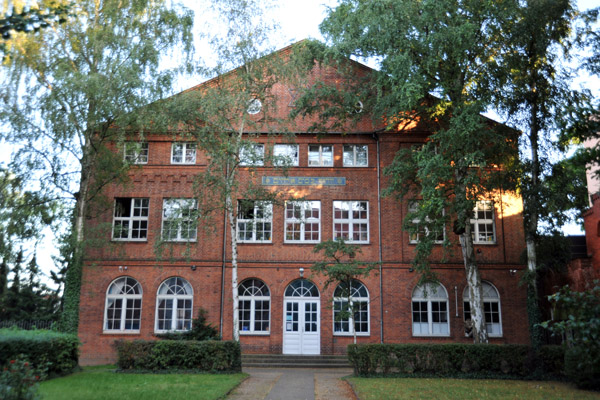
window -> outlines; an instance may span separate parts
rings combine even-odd
[[[124,145],[124,160],[132,164],[146,164],[148,161],[148,142],[126,142]]]
[[[273,150],[273,165],[280,166],[299,166],[299,156],[298,145],[290,144],[275,144]]]
[[[240,200],[238,203],[237,233],[239,242],[270,242],[272,238],[272,203],[260,201]]]
[[[471,227],[474,243],[495,243],[496,239],[495,233],[494,214],[494,206],[492,201],[477,201],[475,206],[473,218],[471,220]]]
[[[197,224],[196,203],[196,199],[164,199],[163,204],[162,235],[163,240],[168,241],[195,241],[197,234]]]
[[[329,166],[333,166],[333,145],[309,145],[308,164],[309,166],[322,167]]]
[[[134,279],[130,277],[121,277],[112,282],[108,289],[106,297],[105,319],[104,328],[105,331],[123,332],[139,332],[141,320],[142,290],[141,285]]]
[[[268,288],[265,283],[257,279],[249,279],[244,281],[240,284],[238,289],[239,297],[239,329],[241,334],[265,333],[269,333],[270,313],[270,293]]]
[[[358,281],[354,280],[350,283],[350,288],[348,291],[348,285],[343,283],[338,286],[334,293],[333,305],[334,331],[335,334],[354,334],[351,328],[353,325],[357,334],[369,334],[369,296],[366,287]],[[348,294],[352,295],[350,305],[348,305]]]
[[[286,202],[285,217],[285,242],[320,242],[320,201],[307,201],[305,202]]]
[[[149,198],[115,198],[115,206],[113,226],[113,239],[120,240],[143,241],[147,239],[148,229],[148,222],[149,202]]]
[[[409,232],[409,242],[415,244],[419,242],[419,238],[424,235],[429,236],[429,228],[421,224],[419,218],[413,218],[411,222],[414,226],[417,226],[417,231]],[[443,243],[445,236],[445,229],[441,227],[441,232],[434,232],[434,243]],[[417,213],[419,205],[419,201],[410,201],[408,211],[410,213]]]
[[[343,167],[364,167],[368,166],[368,145],[343,145]]]
[[[488,335],[491,337],[502,337],[502,330],[500,304],[500,297],[495,287],[489,283],[482,281],[483,302],[484,308],[484,318]],[[463,292],[463,298],[465,326],[465,334],[470,337],[472,333],[470,306],[470,299],[469,288],[467,285]]]
[[[412,302],[413,336],[449,336],[448,296],[444,287],[440,284],[427,283],[418,287],[413,291]]]
[[[173,164],[195,164],[196,160],[196,143],[172,143],[171,162]]]
[[[333,201],[334,214],[334,231],[333,235],[335,240],[341,238],[349,242],[357,242],[368,243],[369,237],[368,202],[364,201]]]
[[[185,279],[178,277],[171,277],[162,283],[158,290],[157,297],[156,332],[173,331],[184,331],[191,330],[193,293],[191,286]]]
[[[244,143],[240,149],[239,155],[240,165],[243,166],[262,166],[264,163],[264,145],[260,144],[252,143]]]

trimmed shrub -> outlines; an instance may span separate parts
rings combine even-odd
[[[234,341],[187,341],[183,340],[145,341],[138,340],[134,341],[119,340],[115,342],[118,358],[117,365],[120,370],[145,370],[149,371],[168,370],[189,370],[219,372],[237,372],[241,370],[241,349],[239,343]]]
[[[14,329],[0,329],[0,365],[4,365],[11,360],[17,359],[18,355],[23,355],[35,368],[43,368],[47,365],[47,374],[51,376],[62,375],[70,373],[78,366],[79,346],[79,341],[77,336],[58,332],[43,330],[37,330],[29,331]]]
[[[209,323],[208,322],[206,317],[207,311],[203,308],[199,309],[197,318],[192,321],[192,329],[188,331],[178,332],[169,332],[155,335],[160,338],[167,340],[195,340],[199,341],[208,340],[220,340],[218,330]]]
[[[546,351],[543,357],[536,359],[530,346],[522,345],[484,345],[462,344],[366,344],[366,345],[348,345],[348,357],[354,368],[356,376],[369,376],[379,374],[423,374],[439,376],[505,377],[528,377],[535,369],[535,363],[548,361],[548,365],[543,366],[549,375],[560,375],[561,370],[555,369],[563,365],[557,360],[561,357],[556,349]]]

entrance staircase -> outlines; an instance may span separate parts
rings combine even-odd
[[[293,355],[271,354],[242,354],[242,367],[248,367],[271,368],[351,368],[351,366],[346,355]]]

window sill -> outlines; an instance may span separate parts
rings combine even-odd
[[[319,241],[284,241],[284,244],[300,245],[305,244],[316,244],[321,243],[320,239]]]
[[[347,165],[343,165],[343,168],[368,168],[369,166],[367,165],[361,166]]]
[[[498,243],[495,241],[484,241],[476,242],[478,241],[473,241],[473,244],[476,245],[495,245]]]
[[[272,240],[268,241],[250,241],[246,240],[242,241],[243,240],[238,240],[237,243],[240,244],[272,244]]]
[[[240,331],[239,330],[240,336],[269,336],[270,334],[270,332],[254,332],[244,331]]]
[[[103,330],[102,334],[113,335],[138,335],[140,334],[140,330],[129,330],[125,331],[109,330]]]
[[[175,244],[180,243],[178,244],[195,243],[197,242],[197,239],[193,239],[195,240],[163,240],[163,242],[167,243],[171,243]]]
[[[336,337],[352,337],[355,335],[351,333],[334,332],[333,336],[334,335]],[[368,337],[370,336],[370,332],[368,333],[364,333],[364,332],[362,333],[356,333],[356,336],[359,337]]]
[[[452,336],[449,334],[438,335],[430,334],[414,334],[413,332],[412,336],[418,338],[449,338]]]
[[[116,239],[114,238],[110,240],[114,242],[126,242],[143,243],[147,243],[148,241],[148,239]]]

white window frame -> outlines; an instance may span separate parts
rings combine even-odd
[[[239,154],[239,166],[248,166],[255,167],[264,165],[264,144],[256,143],[248,143],[250,144],[245,144],[240,147]]]
[[[477,244],[495,244],[497,239],[496,235],[495,218],[495,209],[493,201],[477,201],[473,213],[473,217],[470,221],[472,230],[473,242]],[[481,225],[490,226],[491,224],[491,230],[486,229],[484,233],[481,230]],[[479,218],[479,214],[483,212],[484,214],[484,218]],[[486,214],[491,212],[491,218]],[[492,232],[491,236],[487,233]]]
[[[321,239],[321,220],[322,210],[320,201],[289,201],[285,203],[284,216],[284,222],[285,226],[284,235],[284,243],[319,243]],[[318,224],[318,239],[305,240],[304,238],[307,232],[305,228],[307,224]],[[288,239],[288,224],[299,225],[300,240]],[[318,206],[318,211],[319,215],[318,218],[310,217],[306,218],[306,212],[310,209],[312,213],[312,209]],[[299,216],[295,215],[297,210],[300,214]],[[292,208],[290,211],[290,205]],[[300,209],[296,209],[297,206]]]
[[[290,167],[291,166],[299,166],[299,146],[296,144],[275,144],[273,148],[273,165],[276,166]]]
[[[409,244],[415,244],[419,243],[419,235],[421,234],[420,229],[416,232],[412,233],[414,232],[409,233]],[[412,213],[416,212],[419,204],[419,200],[414,200],[409,203],[408,212]],[[446,238],[446,231],[445,226],[442,230],[442,238],[440,241],[439,237],[434,240],[434,244],[442,244]],[[419,226],[422,221],[418,218],[414,218],[411,220],[411,224]],[[423,235],[429,235],[429,230],[427,227],[423,227]]]
[[[370,238],[369,215],[369,201],[333,201],[333,239],[336,240],[342,237],[341,229],[341,225],[348,225],[348,237],[343,239],[349,243],[369,243]],[[366,237],[363,241],[362,239],[354,240],[354,228],[362,225],[366,225]],[[364,213],[366,214],[365,218],[355,217],[355,212],[362,213],[363,211],[359,209],[361,204],[365,205]],[[343,218],[337,215],[336,209],[338,209],[342,212],[348,212],[348,218]],[[360,238],[362,232],[359,229],[358,233]]]
[[[149,210],[149,198],[141,198],[119,197],[115,199],[115,203],[113,215],[112,236],[112,240],[117,241],[147,241],[148,236]],[[117,216],[119,200],[120,199],[130,200],[130,216]],[[117,223],[123,223],[127,222],[127,237],[115,237]],[[139,226],[138,232],[145,232],[145,237],[134,237],[134,224]],[[120,229],[119,232],[124,232],[124,229]],[[135,215],[136,211],[141,215]],[[145,224],[145,228],[140,228]]]
[[[485,281],[482,281],[482,286],[484,309],[484,318],[487,332],[489,337],[503,337],[502,320],[502,316],[501,301],[499,293],[496,287],[489,282]],[[469,288],[467,285],[463,291],[463,318],[466,323],[468,313],[470,317],[470,299]],[[488,322],[489,318],[492,314],[497,314],[498,318],[498,322]],[[497,311],[493,311],[493,304],[497,304]],[[470,335],[465,331],[465,336],[470,337],[472,334]],[[486,303],[488,307],[486,311]]]
[[[240,335],[270,335],[271,301],[269,288],[263,281],[255,278],[251,278],[243,281],[239,286],[239,328]],[[268,315],[267,322],[267,330],[256,330],[257,317],[260,312],[265,310],[261,309],[257,310],[257,302],[266,302]],[[246,320],[242,318],[242,314],[243,310],[242,301],[250,302],[250,319]],[[244,324],[247,320],[248,324],[248,329],[244,330]],[[260,319],[260,321],[265,321],[264,319]]]
[[[106,295],[103,328],[103,333],[139,333],[141,328],[142,302],[143,291],[141,286],[137,280],[128,276],[123,276],[114,280],[107,289]],[[121,308],[119,306],[120,318],[109,318],[109,307],[119,300],[121,301]],[[138,328],[126,328],[127,321],[137,321]],[[119,328],[109,328],[108,326],[111,321],[114,323],[118,321]],[[118,290],[115,294],[110,292],[114,289]],[[139,314],[135,317],[136,309]],[[133,316],[127,319],[128,315]],[[112,301],[112,304],[108,304]]]
[[[190,283],[183,278],[175,276],[169,278],[162,282],[157,291],[155,323],[155,333],[190,331],[193,317],[193,289]],[[162,300],[172,300],[171,313],[170,329],[159,329],[160,306]],[[181,308],[179,302],[180,300],[185,302],[189,301],[190,306]],[[164,288],[172,293],[160,293]],[[177,329],[181,321],[183,328]],[[174,289],[180,293],[173,293]],[[187,309],[189,312],[186,317]]]
[[[322,144],[324,145],[318,144],[320,145],[308,145],[308,167],[333,167],[334,161],[334,144]],[[318,154],[318,159],[317,163],[311,163],[311,154],[316,154],[314,153]],[[329,152],[325,152],[322,148],[327,147],[332,150]],[[325,155],[330,153],[330,157],[326,158]]]
[[[368,144],[354,144],[350,145],[346,144],[347,145],[343,145],[343,167],[354,167],[361,168],[368,167]],[[365,164],[358,164],[358,147],[365,147]],[[346,153],[352,152],[352,156],[349,158],[346,157]]]
[[[184,198],[170,198],[168,199],[163,199],[161,236],[163,241],[172,242],[195,242],[197,239],[197,217],[196,213],[197,207],[196,199]],[[165,225],[171,222],[176,223],[176,237],[168,237]],[[189,236],[185,237],[183,234],[185,225],[190,226],[187,230]]]
[[[272,202],[254,200],[238,200],[238,209],[236,229],[237,239],[239,243],[272,243],[273,227],[272,219],[273,213]],[[243,202],[249,202],[253,203],[253,218],[241,218],[241,215]],[[268,232],[268,239],[258,239],[258,232]],[[240,235],[245,232],[251,232],[251,238],[247,239],[239,237]],[[264,225],[269,223],[269,230],[264,229],[260,230],[257,228],[266,226]],[[257,216],[262,214],[262,218]],[[247,229],[239,229],[242,227]]]
[[[173,142],[171,148],[171,164],[186,165],[192,165],[196,163],[196,155],[197,147],[196,143],[188,142]],[[181,160],[177,161],[175,158],[175,152],[176,148],[180,148],[181,152]]]
[[[340,292],[342,291],[341,284],[336,287],[334,292],[333,303],[333,328],[334,336],[353,336],[354,332],[349,328],[354,325],[356,329],[354,316],[349,316],[349,318],[337,320],[337,315],[343,303],[347,301],[347,297],[341,297]],[[356,331],[357,336],[370,336],[370,296],[367,287],[361,282],[357,280],[353,280],[351,284],[351,290],[352,292],[350,310],[354,303],[361,303],[366,305],[366,317],[367,331]],[[360,294],[362,288],[366,294],[366,296]],[[347,325],[347,330],[343,327]],[[358,321],[359,325],[362,321]],[[364,311],[358,311],[362,313]]]
[[[412,335],[416,337],[450,337],[449,299],[448,294],[442,283],[438,284],[427,283],[421,286],[417,286],[413,291],[411,302],[412,320]],[[443,311],[434,312],[433,307],[434,303],[445,304],[445,321],[438,322],[434,322],[434,313],[441,317]],[[420,319],[423,312],[420,308],[425,303],[426,308],[427,321],[423,322]],[[419,321],[415,321],[415,313],[419,313]],[[419,303],[419,310],[415,310],[415,303]],[[427,326],[427,331],[423,332],[423,326]],[[444,325],[446,331],[443,330]]]
[[[149,156],[149,146],[148,142],[125,142],[123,147],[123,151],[124,161],[133,164],[147,164]]]

